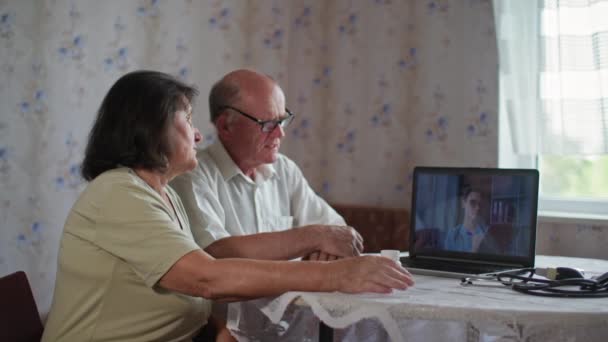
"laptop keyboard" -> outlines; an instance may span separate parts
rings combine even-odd
[[[405,267],[408,267],[426,269],[450,272],[472,274],[477,274],[494,272],[502,270],[507,270],[514,267],[496,265],[476,264],[453,262],[446,262],[435,260],[405,259],[401,261]]]

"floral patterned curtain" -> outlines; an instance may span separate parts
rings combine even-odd
[[[124,73],[137,69],[156,69],[173,74],[201,89],[194,120],[205,136],[204,145],[216,139],[209,121],[205,98],[213,82],[232,69],[251,66],[276,78],[287,94],[287,104],[298,116],[288,129],[282,151],[298,163],[314,189],[331,202],[409,207],[412,168],[416,165],[495,166],[497,161],[497,63],[495,34],[491,0],[338,0],[250,1],[140,0],[134,1],[2,0],[0,4],[0,213],[0,275],[25,269],[42,313],[48,310],[52,296],[59,238],[68,211],[84,186],[79,169],[87,136],[99,104],[112,83]]]

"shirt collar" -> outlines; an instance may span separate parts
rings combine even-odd
[[[466,236],[469,231],[464,227],[464,223],[461,223],[458,227],[457,235],[462,236]],[[478,223],[473,234],[484,234],[485,232],[484,226],[483,225]]]
[[[242,171],[236,164],[225,148],[219,139],[208,147],[210,154],[216,162],[221,173],[225,181],[230,181],[234,176],[240,175],[247,180],[251,182],[251,179],[245,175]],[[256,179],[263,181],[267,180],[276,175],[276,170],[272,164],[264,164],[256,168]]]

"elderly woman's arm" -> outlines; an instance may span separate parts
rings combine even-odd
[[[371,292],[388,293],[393,289],[404,289],[413,284],[411,275],[391,259],[375,256],[367,256],[351,258],[328,262],[267,261],[246,259],[214,259],[200,249],[187,254],[178,260],[160,280],[159,285],[164,288],[190,295],[221,301],[234,301],[269,296],[275,296],[288,291],[320,291],[325,292],[338,291],[348,293]]]

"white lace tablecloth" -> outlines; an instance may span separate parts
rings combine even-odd
[[[367,294],[353,295],[338,293],[323,293],[289,292],[273,299],[256,301],[258,308],[274,323],[280,323],[286,310],[311,309],[314,314],[329,326],[335,328],[344,328],[365,319],[373,319],[391,341],[477,340],[542,341],[608,341],[608,298],[553,298],[528,295],[516,292],[500,284],[495,285],[461,286],[460,280],[425,276],[415,276],[416,285],[405,291],[396,291],[388,295]],[[608,261],[603,260],[559,257],[537,256],[537,267],[576,267],[585,270],[587,276],[608,272]],[[381,339],[368,335],[370,341]]]

